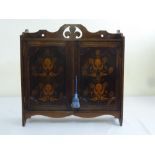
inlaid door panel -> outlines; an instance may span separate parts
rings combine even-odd
[[[79,109],[84,110],[90,109],[93,110],[98,110],[96,109],[102,110],[102,108],[105,110],[110,108],[111,106],[111,110],[115,110],[119,108],[119,104],[120,105],[118,96],[119,96],[117,89],[119,89],[119,80],[118,82],[119,76],[119,62],[118,64],[119,58],[119,53],[117,48],[113,48],[113,46],[105,47],[107,46],[101,46],[97,48],[92,46],[79,46],[78,55],[78,59],[79,63],[78,68],[78,74],[79,86],[78,91],[80,100],[81,108]]]
[[[51,46],[41,46],[39,47],[33,46],[29,48],[29,73],[30,78],[29,85],[29,97],[30,103],[29,108],[35,110],[57,110],[55,109],[61,110],[65,109],[65,111],[67,106],[66,89],[66,69],[67,65],[66,60],[66,56],[65,47]]]

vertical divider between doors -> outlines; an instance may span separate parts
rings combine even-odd
[[[72,96],[73,98],[74,92],[74,42],[72,41],[67,41],[65,42],[66,58],[67,65],[66,68],[67,66],[66,73],[66,94],[68,103],[67,104],[67,109],[70,110],[71,110]]]
[[[71,97],[70,92],[71,86],[69,80],[70,82],[71,77],[70,76],[70,71],[71,73],[70,68],[70,62],[71,64],[70,59],[70,53],[69,42],[65,42],[65,47],[66,61],[66,91],[67,105],[67,110],[70,110]]]

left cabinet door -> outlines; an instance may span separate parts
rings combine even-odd
[[[67,51],[64,43],[59,43],[55,44],[48,42],[41,43],[33,41],[27,44],[26,48],[23,48],[25,57],[24,58],[25,63],[24,66],[24,73],[26,77],[25,81],[24,81],[26,101],[27,106],[26,106],[28,110],[67,110],[68,108],[67,88],[66,86],[68,81],[67,80],[67,67],[68,63],[67,58]]]

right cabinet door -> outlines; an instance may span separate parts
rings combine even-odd
[[[78,93],[80,101],[80,110],[119,110],[120,106],[121,96],[122,75],[121,74],[122,58],[121,60],[122,54],[122,48],[120,42],[81,42],[78,44],[77,59],[78,63],[77,64],[78,86]]]

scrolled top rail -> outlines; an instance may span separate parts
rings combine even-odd
[[[28,29],[24,30],[26,31],[22,33],[21,37],[24,38],[30,38],[51,39],[49,38],[53,39],[68,40],[70,41],[73,40],[81,40],[85,39],[94,40],[114,39],[119,39],[123,38],[123,34],[119,32],[121,31],[119,30],[117,30],[117,33],[108,33],[107,31],[103,30],[102,30],[95,32],[89,32],[83,25],[79,24],[65,24],[61,26],[58,31],[54,32],[50,32],[46,30],[40,30],[36,32],[32,33],[30,33]]]

